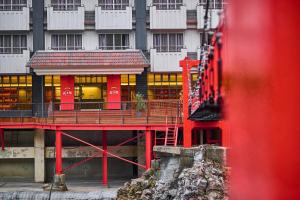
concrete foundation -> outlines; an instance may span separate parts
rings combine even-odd
[[[63,174],[57,175],[57,173],[54,177],[53,184],[47,184],[43,186],[44,191],[67,191],[68,189],[66,185],[65,178],[65,174]]]

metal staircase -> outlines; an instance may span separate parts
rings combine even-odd
[[[156,130],[155,133],[155,145],[173,146],[177,146],[178,132],[178,117],[176,117],[176,120],[174,125],[168,125],[168,119],[166,116],[166,129],[164,130]]]

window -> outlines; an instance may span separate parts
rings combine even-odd
[[[51,6],[52,6],[54,11],[60,11],[67,10],[71,11],[72,10],[78,10],[78,7],[82,6],[81,5],[81,0],[51,0]]]
[[[176,10],[181,9],[179,8],[183,5],[183,1],[181,0],[153,0],[153,6],[157,6],[155,7],[159,10]]]
[[[82,35],[80,34],[53,34],[51,38],[51,49],[54,50],[81,50],[82,48]]]
[[[118,50],[129,49],[129,34],[100,34],[99,37],[99,49],[108,50]]]
[[[212,9],[223,9],[224,1],[225,0],[209,0],[209,8]],[[199,0],[199,4],[205,7],[206,7],[207,1],[208,0]]]
[[[102,10],[126,10],[126,7],[130,6],[129,5],[129,0],[98,0],[98,3]]]
[[[154,34],[153,37],[153,46],[157,51],[158,52],[180,52],[183,47],[183,34],[181,33],[174,33],[170,34]]]
[[[27,39],[26,35],[0,35],[0,54],[22,54],[24,49],[25,51],[27,48]]]
[[[0,11],[18,11],[22,10],[23,7],[27,7],[27,0],[0,0]]]

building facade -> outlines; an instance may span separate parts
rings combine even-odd
[[[59,110],[91,110],[108,108],[110,102],[119,102],[118,106],[113,108],[122,110],[129,105],[120,102],[130,102],[136,100],[136,94],[141,93],[146,100],[156,101],[163,100],[179,100],[182,87],[182,77],[179,62],[187,56],[199,60],[206,0],[43,0],[0,0],[0,117],[35,117],[42,118],[49,117],[49,112]],[[42,131],[31,127],[27,128],[9,129],[4,127],[4,143],[8,144],[8,151],[22,152],[22,148],[27,148],[24,156],[12,157],[13,153],[6,158],[1,154],[2,159],[6,159],[5,163],[1,161],[0,168],[6,169],[18,162],[22,163],[25,169],[18,169],[20,174],[9,173],[5,174],[2,169],[0,176],[7,177],[23,177],[40,181],[44,181],[52,176],[54,136],[53,130]],[[223,0],[211,0],[210,4],[208,29],[214,29],[218,26],[218,14],[223,7]],[[123,156],[131,160],[144,160],[142,151],[137,144],[143,144],[142,140],[121,148]],[[90,171],[99,164],[96,160],[75,171],[70,171],[70,177],[80,177],[91,178],[93,174],[101,178],[101,171]],[[139,130],[107,130],[118,133],[109,134],[108,143],[112,146],[118,144],[121,140],[138,135]],[[84,135],[85,130],[69,130],[97,145],[103,146],[101,138],[104,132],[93,130],[88,136]],[[130,57],[137,52],[144,59],[146,66],[134,64],[129,58],[131,65],[125,70],[115,56],[120,53],[120,60]],[[86,149],[82,152],[89,152],[82,156],[79,149],[73,154],[67,149],[63,149],[64,164],[71,164],[80,158],[91,156],[91,152]],[[99,57],[104,56],[116,58],[115,62],[104,60],[101,65],[101,69],[94,69],[86,55],[96,54],[95,61]],[[123,174],[121,169],[117,167],[113,168],[109,176],[118,176],[131,177],[138,173],[135,166],[127,165],[127,173]],[[78,144],[62,140],[67,146],[79,148]],[[37,146],[42,148],[41,154],[43,158],[36,158]],[[78,59],[76,64],[70,64],[72,56]],[[65,88],[71,89],[71,98],[65,97],[68,92]],[[117,166],[119,161],[112,160],[112,166]],[[111,87],[118,95],[113,98]],[[46,59],[42,65],[39,59]],[[41,165],[41,172],[36,168]],[[39,57],[45,54],[49,57]],[[37,60],[36,66],[32,63]],[[192,80],[197,80],[195,75]]]

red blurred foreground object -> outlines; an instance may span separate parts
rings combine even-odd
[[[225,52],[225,79],[228,83],[229,91],[227,98],[228,102],[227,113],[231,135],[231,152],[230,163],[232,168],[231,181],[231,199],[248,200],[254,200],[300,199],[300,151],[299,147],[300,135],[300,110],[299,106],[300,100],[299,83],[300,77],[300,44],[299,40],[300,34],[300,0],[254,0],[245,2],[244,0],[232,0],[228,6],[226,34],[227,38]]]

